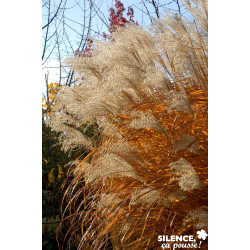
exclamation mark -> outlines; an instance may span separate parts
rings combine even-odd
[[[202,241],[200,241],[199,245],[199,249],[200,248]]]

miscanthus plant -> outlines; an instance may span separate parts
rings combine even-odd
[[[207,229],[208,175],[207,169],[208,163],[208,113],[208,55],[207,2],[203,0],[185,1],[187,15],[181,17],[167,12],[164,18],[155,21],[148,31],[132,23],[113,33],[111,42],[104,41],[96,42],[90,57],[75,57],[70,60],[71,67],[84,79],[80,86],[62,89],[57,96],[57,104],[51,117],[48,121],[54,130],[62,132],[65,149],[81,146],[90,150],[90,154],[83,159],[79,158],[71,169],[74,179],[67,188],[65,195],[68,203],[64,210],[70,215],[64,218],[71,222],[69,247],[72,242],[77,244],[78,249],[102,249],[111,245],[115,249],[156,249],[160,246],[157,240],[158,235],[196,234],[197,229]],[[100,135],[97,140],[92,140],[84,135],[84,128],[79,129],[81,124],[96,123]]]

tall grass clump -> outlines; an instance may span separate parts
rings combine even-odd
[[[70,221],[70,244],[77,244],[78,249],[107,249],[111,244],[114,249],[156,249],[160,248],[157,235],[167,235],[194,234],[199,229],[207,229],[208,175],[208,53],[207,0],[185,1],[184,2],[187,13],[184,17],[167,12],[164,18],[155,21],[148,31],[134,24],[130,24],[112,34],[111,42],[104,41],[96,42],[91,57],[75,57],[70,60],[71,67],[84,79],[81,85],[62,89],[57,96],[57,105],[49,121],[50,125],[54,130],[62,132],[65,150],[78,146],[84,147],[90,151],[88,157],[76,159],[78,163],[70,169],[74,177],[67,187],[64,198],[68,202],[63,211],[64,219]],[[81,124],[95,123],[100,134],[95,141],[84,135],[84,128],[80,129]]]

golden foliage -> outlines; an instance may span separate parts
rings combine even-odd
[[[47,85],[47,96],[46,101],[43,97],[42,100],[42,110],[44,115],[46,112],[47,116],[53,109],[54,104],[58,101],[55,100],[55,97],[60,90],[61,88],[58,83],[51,83]]]

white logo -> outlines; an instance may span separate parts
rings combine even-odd
[[[196,238],[192,235],[170,235],[172,236],[164,235],[159,235],[158,237],[158,241],[164,243],[161,245],[162,249],[172,248],[173,246],[173,249],[188,248],[200,248],[202,243],[202,241],[201,240],[198,244],[194,238]],[[198,239],[206,240],[206,239],[208,235],[204,229],[197,231],[197,235]]]
[[[206,240],[206,238],[208,235],[204,229],[200,230],[202,231],[197,231],[198,237],[199,239]]]

